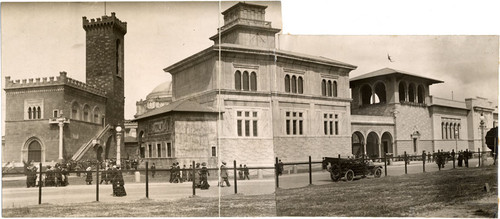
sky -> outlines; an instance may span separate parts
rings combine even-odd
[[[424,1],[420,4],[401,5],[398,1],[380,1],[392,4],[392,7],[376,6],[369,1],[361,1],[365,7],[358,7],[360,0],[346,2],[333,1],[312,1],[309,5],[294,1],[272,2],[258,2],[268,6],[265,17],[276,28],[284,28],[278,44],[280,49],[326,57],[359,66],[350,73],[352,77],[387,67],[398,69],[445,81],[445,83],[431,86],[431,95],[450,98],[453,90],[455,100],[478,96],[486,97],[498,104],[498,55],[499,43],[498,32],[490,32],[500,19],[488,0],[480,6],[468,4],[463,1],[454,2],[454,10],[448,10],[450,1],[443,1],[444,5],[432,3],[432,7],[427,7],[430,1]],[[127,22],[128,31],[125,37],[125,117],[130,120],[136,112],[135,102],[142,99],[158,85],[171,78],[162,69],[212,45],[208,38],[216,33],[219,21],[223,22],[218,2],[176,2],[104,3],[5,3],[1,4],[1,63],[2,87],[4,76],[11,76],[12,80],[41,77],[58,76],[60,71],[66,71],[71,78],[85,82],[85,33],[82,27],[82,15],[90,19],[114,12],[120,20]],[[222,12],[236,2],[221,2]],[[395,62],[388,62],[387,54],[391,55]],[[2,90],[2,112],[4,111],[4,93]],[[464,13],[481,9],[479,13]],[[480,20],[480,26],[474,19]],[[440,36],[430,34],[445,34]],[[2,127],[4,118],[2,113]]]

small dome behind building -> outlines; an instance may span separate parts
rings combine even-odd
[[[171,102],[172,102],[172,81],[167,81],[162,83],[157,86],[147,95],[145,100],[140,100],[136,102],[137,111],[135,117],[137,117],[147,112],[160,107],[167,105]]]

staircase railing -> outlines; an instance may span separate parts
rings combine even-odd
[[[109,124],[107,125],[106,125],[104,129],[103,129],[99,132],[92,138],[87,142],[82,145],[74,154],[72,157],[72,160],[76,161],[80,160],[83,156],[94,144],[93,145],[94,140],[98,140],[108,131],[112,128],[110,124]]]

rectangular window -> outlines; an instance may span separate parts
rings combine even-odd
[[[299,120],[299,135],[302,135],[303,133],[303,121],[301,120]]]
[[[158,157],[162,157],[162,151],[161,144],[157,144],[157,155]]]
[[[239,118],[242,114],[242,112],[241,111],[237,111],[237,115]]]
[[[257,117],[257,112],[253,112],[253,117]]]
[[[150,158],[154,156],[152,156],[153,154],[153,150],[152,145],[148,145],[148,152],[149,150],[148,154],[149,156],[147,157],[151,157]]]
[[[328,133],[328,122],[326,121],[324,121],[324,134],[327,135]]]
[[[250,113],[251,112],[245,112],[245,117],[249,117]]]
[[[242,120],[237,120],[237,128],[238,136],[242,136]]]
[[[293,135],[296,135],[297,133],[296,127],[297,123],[296,125],[297,120],[293,120]]]
[[[172,148],[171,143],[167,143],[167,157],[172,157]]]
[[[212,157],[215,157],[216,155],[216,147],[214,146],[211,147]]]
[[[245,136],[250,136],[250,122],[249,120],[245,120]]]
[[[287,135],[290,135],[290,120],[286,120],[286,131]]]
[[[257,120],[253,120],[253,136],[258,136],[258,131]]]
[[[53,110],[53,116],[54,118],[58,118],[58,110]]]
[[[329,134],[332,135],[333,135],[333,121],[330,121],[329,124],[330,131]]]
[[[338,135],[339,134],[338,129],[338,121],[335,121],[335,135]]]

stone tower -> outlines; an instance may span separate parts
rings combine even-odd
[[[83,27],[86,32],[86,84],[105,90],[107,99],[105,117],[105,124],[118,125],[122,125],[124,120],[124,36],[127,31],[127,23],[119,20],[113,11],[110,16],[103,16],[100,18],[88,20],[86,17],[83,17]]]

